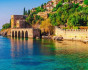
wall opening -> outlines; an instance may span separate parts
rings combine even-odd
[[[28,38],[28,32],[26,30],[25,34],[25,38]]]
[[[12,31],[12,37],[14,37],[14,31]]]
[[[17,31],[15,31],[15,37],[17,37]]]
[[[20,31],[18,31],[18,38],[20,38]]]
[[[24,31],[22,31],[22,38],[24,38]]]

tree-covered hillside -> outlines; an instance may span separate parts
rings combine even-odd
[[[78,0],[60,0],[56,6],[56,7],[53,8],[52,12],[48,14],[48,20],[50,20],[50,25],[51,23],[50,27],[55,26],[63,25],[68,26],[65,28],[72,28],[77,27],[78,28],[80,26],[88,26],[88,0],[84,0],[84,2],[80,5],[81,4],[74,2]],[[41,25],[40,26],[44,25],[44,22],[43,21],[47,22],[45,23],[47,24],[49,23],[45,20],[47,19],[44,19],[37,15],[39,12],[43,12],[47,11],[47,9],[43,7],[47,5],[47,3],[45,3],[43,4],[41,6],[34,8],[31,10],[25,10],[25,9],[24,7],[23,14],[24,15],[28,15],[28,18],[26,18],[26,22],[31,25],[34,24],[32,25],[37,24]],[[5,24],[4,26],[3,24],[3,29],[9,28],[11,25],[12,24]],[[46,29],[48,26],[49,25],[46,25]]]
[[[49,17],[51,20],[51,24],[54,26],[62,24],[62,25],[66,24],[71,27],[72,26],[87,26],[88,24],[88,7],[86,6],[84,7],[79,5],[79,3],[75,4],[76,3],[69,4],[71,3],[65,4],[64,5],[60,3],[59,2],[55,8],[52,8],[54,9],[52,10],[57,12],[53,14],[51,13],[49,16]]]
[[[84,0],[84,1],[83,5],[81,5],[78,3],[72,3],[73,0],[60,0],[58,4],[57,3],[56,7],[53,8],[52,13],[50,13],[48,19],[50,19],[50,22],[52,26],[66,25],[71,28],[75,27],[76,25],[76,27],[79,26],[88,26],[88,14],[87,16],[88,12],[88,8],[87,3],[88,1],[86,0]],[[42,3],[41,7],[39,7],[35,8],[36,11],[31,14],[34,15],[35,13],[35,15],[39,12],[43,12],[46,10],[43,8],[43,4]],[[25,20],[30,20],[31,18],[31,23],[37,19],[32,19],[32,16],[28,15],[30,16]],[[39,17],[38,21],[40,19]],[[40,24],[42,23],[41,21]]]

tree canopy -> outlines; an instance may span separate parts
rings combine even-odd
[[[39,16],[34,14],[31,14],[26,18],[26,22],[31,25],[34,24],[38,23],[41,24],[41,21],[44,19]]]
[[[42,22],[40,26],[40,29],[43,31],[41,32],[45,32],[51,34],[53,30],[53,27],[51,23],[50,24],[50,19],[49,18],[43,21]]]
[[[84,4],[87,5],[88,5],[88,0],[84,0]]]
[[[60,25],[64,25],[67,24],[69,26],[87,26],[88,24],[88,15],[87,17],[88,11],[88,7],[84,7],[79,5],[78,2],[76,5],[75,3],[71,4],[67,3],[69,4],[65,4],[61,6],[56,6],[53,10],[57,12],[49,14],[49,17],[51,21],[51,24],[54,26]],[[57,3],[57,5],[58,5],[58,4]],[[56,9],[56,7],[57,7],[57,8]]]
[[[6,29],[11,27],[11,24],[9,23],[7,23],[3,25],[2,28],[2,29]]]

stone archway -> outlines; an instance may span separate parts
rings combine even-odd
[[[22,31],[22,38],[24,38],[24,31]]]
[[[15,31],[15,37],[17,37],[17,31]]]
[[[12,37],[14,37],[14,31],[12,31]]]
[[[25,34],[25,38],[28,38],[28,31],[26,31]]]
[[[20,38],[20,31],[18,31],[18,38]]]

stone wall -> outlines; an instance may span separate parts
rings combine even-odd
[[[12,15],[11,18],[11,28],[16,28],[17,20],[24,20],[29,16],[23,15]]]
[[[24,20],[17,20],[16,27],[17,28],[26,28],[26,21]]]
[[[16,28],[18,29],[14,28],[16,29],[11,29],[11,36],[14,37],[20,37],[25,38],[26,37],[31,38],[40,37],[40,30],[39,29],[27,28]]]
[[[41,33],[40,29],[33,29],[33,36],[34,38],[39,37],[40,37]]]
[[[55,27],[55,35],[59,37],[61,36],[65,39],[69,39],[78,40],[83,40],[87,38],[88,38],[88,29],[70,29],[64,30],[57,27]]]

